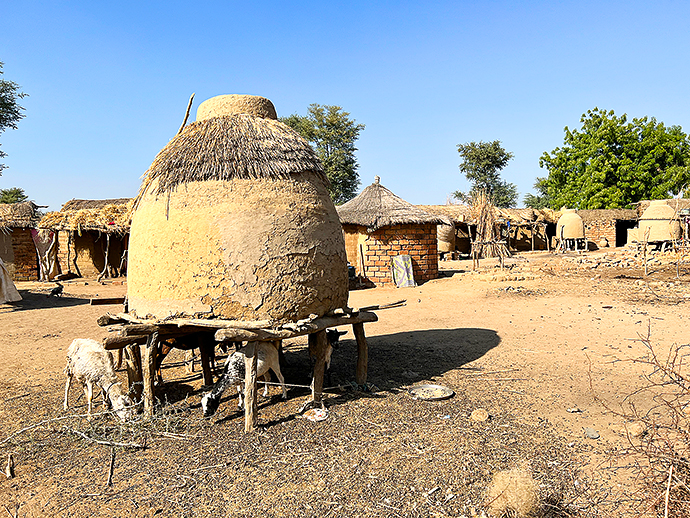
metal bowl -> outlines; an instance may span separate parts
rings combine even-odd
[[[407,390],[408,392],[413,398],[423,400],[440,400],[447,399],[454,396],[455,392],[447,387],[433,384],[426,384],[413,387]]]

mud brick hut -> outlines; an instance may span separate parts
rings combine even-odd
[[[38,279],[39,269],[37,254],[32,235],[40,218],[37,205],[30,201],[11,204],[0,204],[0,257],[4,263],[13,281],[29,281]]]
[[[60,272],[86,278],[109,277],[116,277],[127,274],[127,254],[131,214],[133,199],[127,197],[119,199],[87,200],[73,199],[64,204],[60,211],[48,213],[40,220],[39,228],[57,232],[57,259]]]
[[[132,219],[129,250],[128,287],[129,312],[141,318],[191,317],[205,319],[259,320],[274,323],[293,322],[314,315],[320,316],[347,305],[348,279],[344,240],[338,216],[327,189],[328,181],[318,157],[302,137],[278,120],[272,102],[262,97],[243,95],[224,95],[207,100],[197,109],[197,120],[182,129],[156,157],[146,174],[137,199]]]
[[[437,224],[448,223],[446,218],[431,214],[405,201],[380,184],[380,179],[376,177],[375,182],[366,188],[355,198],[337,208],[344,234],[348,261],[355,268],[358,275],[377,285],[393,284],[391,272],[391,257],[399,255],[410,255],[415,282],[423,282],[438,277]]]
[[[637,223],[637,214],[635,210],[631,209],[593,209],[589,210],[578,210],[577,213],[582,219],[584,226],[584,231],[589,249],[594,249],[608,247],[618,247],[625,246],[628,241],[628,230],[634,228]]]

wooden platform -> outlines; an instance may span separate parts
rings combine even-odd
[[[127,313],[107,314],[98,319],[99,326],[119,326],[113,335],[104,340],[105,348],[110,350],[126,348],[127,366],[130,387],[143,383],[141,395],[144,405],[144,414],[148,417],[153,416],[155,367],[159,342],[164,341],[173,347],[184,349],[199,348],[202,362],[203,385],[213,385],[213,378],[210,363],[215,354],[216,342],[250,342],[246,350],[245,411],[245,430],[250,431],[255,428],[257,419],[256,406],[257,385],[256,376],[257,358],[252,341],[269,341],[278,348],[281,340],[309,334],[310,348],[316,357],[312,387],[312,403],[320,403],[328,344],[325,329],[345,325],[352,325],[358,348],[358,356],[355,377],[357,384],[364,385],[367,379],[368,347],[364,331],[364,323],[378,321],[377,315],[371,311],[341,310],[323,317],[315,317],[276,326],[268,321],[240,321],[216,319],[182,319],[156,320],[140,319]],[[140,345],[145,345],[142,357]]]

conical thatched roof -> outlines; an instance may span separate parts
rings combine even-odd
[[[192,123],[170,141],[166,147],[158,154],[145,176],[140,192],[140,196],[155,179],[159,182],[155,193],[160,194],[174,190],[181,184],[197,181],[270,178],[277,179],[308,171],[317,174],[324,182],[328,182],[320,162],[311,147],[298,133],[279,121],[241,113],[209,118]]]
[[[411,204],[394,194],[378,182],[380,178],[376,177],[375,182],[366,188],[355,198],[336,208],[342,224],[350,224],[364,226],[371,232],[386,226],[410,224],[436,224],[447,223],[446,218],[437,215],[433,215]]]
[[[26,201],[9,204],[0,204],[0,229],[15,228],[31,228],[36,226],[40,218],[37,205],[30,201]]]
[[[90,230],[111,234],[115,233],[122,234],[129,232],[133,202],[133,198],[121,198],[117,199],[91,200],[74,199],[65,203],[60,211],[47,213],[40,221],[39,227],[44,229],[77,231],[79,233]]]

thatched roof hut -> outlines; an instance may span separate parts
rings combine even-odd
[[[38,206],[31,201],[27,201],[9,204],[0,204],[0,231],[12,228],[35,228],[40,219],[40,215],[38,211]]]
[[[5,264],[11,278],[15,281],[37,280],[38,276],[38,264],[36,252],[32,235],[40,218],[39,207],[30,201],[10,204],[0,204],[0,258]]]
[[[361,276],[376,284],[387,284],[392,282],[390,261],[393,255],[410,255],[415,281],[423,281],[436,278],[438,274],[437,224],[451,223],[449,219],[443,216],[431,214],[411,204],[399,197],[383,186],[377,176],[374,183],[367,187],[355,198],[337,208],[345,238],[348,260],[356,269]]]
[[[365,188],[358,196],[337,208],[341,223],[366,227],[368,231],[372,232],[386,226],[414,224],[431,224],[448,223],[447,218],[430,213],[402,199],[381,184],[378,175],[374,183]]]
[[[120,198],[116,199],[89,200],[73,199],[64,204],[60,211],[49,212],[40,220],[39,227],[44,229],[74,231],[80,234],[84,231],[96,231],[111,234],[124,234],[129,232],[133,202],[133,198]]]
[[[130,198],[112,199],[91,200],[73,199],[65,203],[59,211],[49,212],[40,221],[39,228],[57,232],[57,267],[62,274],[73,274],[84,277],[117,276],[126,273],[126,255],[131,216],[134,200]]]
[[[202,103],[197,112],[197,121],[184,128],[157,156],[146,174],[137,199],[132,219],[129,254],[128,287],[129,309],[141,317],[165,318],[172,315],[282,322],[301,319],[313,314],[321,315],[347,305],[347,273],[344,243],[337,213],[328,193],[326,176],[319,160],[307,142],[293,130],[276,120],[275,110],[269,99],[253,96],[220,96]]]

